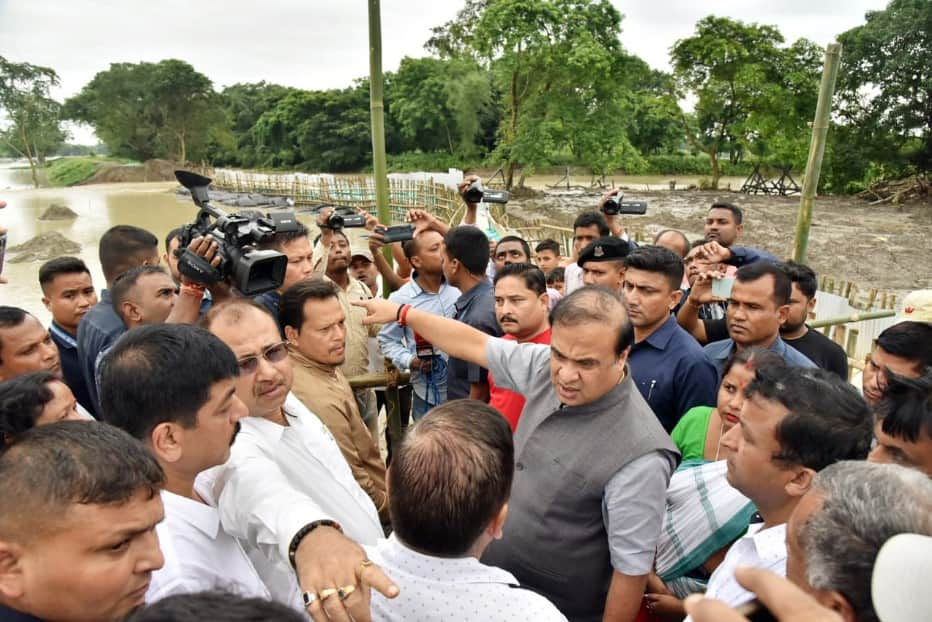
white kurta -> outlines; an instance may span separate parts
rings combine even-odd
[[[241,421],[241,429],[233,445],[230,458],[218,475],[216,488],[221,520],[225,531],[240,539],[274,599],[290,605],[300,595],[294,571],[288,559],[288,548],[295,534],[306,524],[323,519],[336,520],[342,527],[345,535],[360,544],[374,544],[383,534],[375,505],[356,481],[334,438],[318,418],[290,393],[284,407],[289,425],[283,426],[263,418],[249,416]]]

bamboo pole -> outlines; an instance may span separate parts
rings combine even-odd
[[[818,185],[831,113],[831,103],[839,66],[842,46],[838,43],[832,43],[827,46],[818,102],[812,130],[812,135],[797,220],[793,257],[796,262],[805,264],[812,216],[813,204]]]
[[[382,47],[380,9],[380,0],[369,0],[369,43],[371,135],[373,154],[373,165],[377,213],[380,222],[386,225],[391,225],[390,201],[387,174],[387,165],[385,149],[382,60]],[[392,259],[390,247],[386,245],[382,250],[386,259],[391,263]],[[385,298],[391,293],[391,289],[386,282],[383,288]]]
[[[822,320],[818,320],[808,324],[810,328],[820,328],[824,327],[869,320],[895,316],[896,312],[891,309],[886,311],[880,311],[864,313],[855,313],[848,316],[829,318]]]

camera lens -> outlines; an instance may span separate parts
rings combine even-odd
[[[334,229],[338,229],[343,228],[345,223],[344,218],[340,214],[334,213],[328,219],[327,224],[329,228]]]

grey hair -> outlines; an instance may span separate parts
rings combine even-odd
[[[895,465],[850,461],[842,461],[827,467],[816,475],[813,486],[823,497],[822,505],[799,530],[799,542],[806,560],[808,582],[814,589],[840,592],[852,606],[859,622],[879,622],[871,600],[871,581],[874,562],[881,547],[889,538],[901,533],[913,533],[932,536],[932,481],[922,472]]]

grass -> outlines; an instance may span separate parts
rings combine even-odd
[[[105,163],[130,164],[132,160],[112,157],[63,157],[50,162],[47,168],[47,174],[50,185],[60,187],[72,186],[91,178]]]

